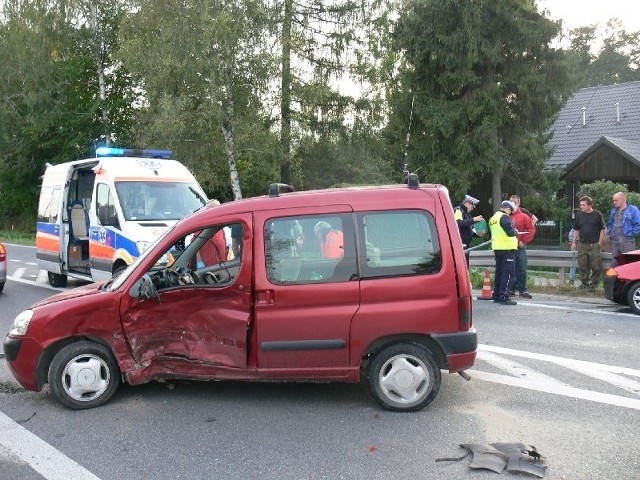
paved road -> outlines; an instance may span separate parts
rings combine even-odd
[[[640,464],[637,429],[640,424],[640,353],[637,348],[640,318],[609,302],[536,295],[534,299],[512,307],[479,301],[474,302],[474,319],[481,341],[477,364],[468,383],[457,375],[445,375],[440,395],[425,411],[412,414],[395,414],[378,409],[361,386],[336,384],[271,384],[182,382],[121,388],[112,402],[100,408],[75,413],[56,404],[46,392],[24,392],[12,383],[0,359],[0,472],[11,472],[7,478],[196,479],[230,478],[335,479],[416,478],[439,479],[464,478],[484,479],[497,478],[494,472],[469,470],[469,461],[436,464],[435,458],[461,455],[459,443],[521,441],[535,445],[549,464],[547,479],[636,479]],[[35,284],[10,281],[1,297],[0,327],[7,325],[22,307],[55,292],[39,286],[36,275]],[[32,276],[31,266],[16,266]]]

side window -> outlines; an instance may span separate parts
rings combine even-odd
[[[101,183],[97,185],[96,196],[96,213],[101,225],[106,226],[113,226],[119,229],[120,228],[112,193],[109,186]]]
[[[57,223],[60,205],[60,197],[61,189],[58,187],[43,187],[40,197],[38,208],[38,222]]]
[[[285,217],[269,220],[265,225],[265,252],[267,275],[270,282],[277,285],[337,282],[342,282],[357,278],[357,272],[355,252],[355,233],[350,215],[310,215],[308,216]]]
[[[362,236],[366,247],[360,249],[360,261],[362,278],[401,275],[432,274],[440,271],[442,262],[441,253],[434,219],[429,213],[422,211],[407,211],[371,212],[358,215]]]
[[[220,287],[229,285],[237,278],[241,265],[241,257],[233,252],[232,245],[232,232],[236,232],[242,240],[243,226],[237,222],[231,224],[210,226],[194,232],[174,244],[157,262],[150,273],[156,288],[161,289],[184,286],[215,286]]]

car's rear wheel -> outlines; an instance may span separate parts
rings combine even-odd
[[[368,382],[370,391],[375,400],[385,409],[393,411],[417,411],[426,407],[436,396],[439,390],[441,382],[441,375],[440,370],[431,353],[424,346],[407,342],[392,345],[383,349],[375,355],[369,367],[368,374]]]
[[[631,308],[634,313],[640,315],[640,282],[636,282],[629,287],[627,294],[627,303]]]
[[[48,272],[48,280],[51,286],[54,287],[66,287],[67,283],[67,276],[65,275],[57,274],[52,272]]]
[[[72,409],[87,409],[104,404],[113,396],[120,383],[120,372],[112,353],[104,346],[93,342],[83,341],[64,346],[54,357],[51,363],[48,374],[48,380],[52,393],[60,403]]]

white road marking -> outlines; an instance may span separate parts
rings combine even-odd
[[[47,480],[66,480],[70,479],[85,480],[99,480],[99,478],[71,459],[14,421],[9,417],[0,412],[0,445],[25,462]]]
[[[48,283],[43,283],[40,279],[40,274],[36,281],[28,280],[12,276],[7,276],[7,279],[16,282],[26,284],[43,288],[46,288],[57,291],[66,291],[66,288],[61,288],[51,287]]]
[[[555,384],[559,386],[567,386],[567,384],[553,378],[516,362],[504,358],[498,355],[493,354],[483,350],[479,350],[477,353],[477,358],[496,367],[517,378],[525,378],[530,381],[543,382],[550,385]]]
[[[570,311],[574,313],[580,312],[611,315],[632,317],[637,319],[640,317],[635,314],[603,310],[583,308],[576,308],[575,305],[569,306],[550,305],[546,304],[538,303],[534,303],[518,301],[518,305],[521,305],[527,307],[533,307],[553,309]],[[605,306],[605,308],[618,308],[623,307],[612,302],[610,306]]]
[[[555,384],[552,385],[545,382],[531,381],[524,378],[518,378],[510,376],[479,371],[472,369],[467,371],[473,379],[476,379],[512,386],[579,399],[587,400],[596,402],[633,409],[640,410],[640,400],[608,394],[575,388],[568,386],[559,386]]]
[[[26,270],[26,268],[22,267],[18,268],[16,268],[12,275],[12,277],[18,278],[22,278],[23,277]]]
[[[640,410],[640,401],[632,398],[575,388],[502,357],[498,354],[546,361],[597,379],[615,386],[635,395],[640,395],[640,382],[622,375],[640,377],[640,370],[577,360],[560,357],[480,344],[478,348],[478,359],[486,362],[511,374],[507,375],[494,374],[473,369],[468,371],[473,377],[486,381],[575,398]]]

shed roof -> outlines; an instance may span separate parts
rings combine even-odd
[[[548,144],[555,149],[547,164],[547,168],[558,168],[565,169],[580,157],[603,137],[636,159],[640,159],[640,87],[640,81],[612,85],[583,88],[573,95],[559,114],[551,130],[555,133]]]

